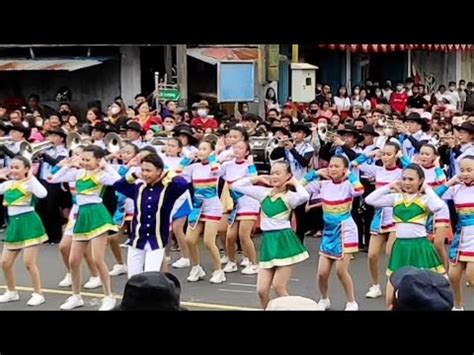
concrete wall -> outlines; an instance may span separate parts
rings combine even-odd
[[[0,72],[0,101],[4,101],[5,97],[10,96],[22,96],[26,98],[33,93],[40,95],[41,101],[55,109],[58,108],[59,103],[55,102],[55,96],[58,89],[63,86],[70,88],[72,95],[72,102],[73,110],[78,114],[80,119],[85,119],[85,116],[88,102],[94,100],[101,100],[103,111],[107,106],[115,97],[120,95],[121,91],[120,84],[120,62],[116,60],[109,60],[100,65],[72,72],[37,71],[9,72]]]
[[[456,81],[456,54],[452,52],[422,51],[414,51],[413,56],[416,67],[421,74],[422,79],[426,80],[425,78],[430,75],[435,79],[435,85],[436,89],[441,84],[447,85],[449,81]]]
[[[474,54],[473,50],[468,52],[461,52],[461,75],[460,79],[464,79],[468,82],[474,80]]]

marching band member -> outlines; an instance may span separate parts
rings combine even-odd
[[[114,184],[116,190],[134,201],[135,211],[128,243],[129,247],[127,260],[129,278],[140,273],[150,271],[160,271],[164,260],[165,250],[168,241],[170,218],[175,201],[189,188],[187,182],[181,177],[177,176],[172,172],[164,172],[164,163],[158,155],[152,153],[144,157],[141,161],[141,170],[132,172]],[[140,178],[141,182],[135,183]]]
[[[9,127],[9,133],[12,140],[12,144],[3,144],[0,148],[5,154],[5,166],[8,167],[11,165],[11,161],[14,156],[20,153],[20,147],[23,142],[27,142],[29,138],[31,132],[29,128],[27,128],[21,124],[14,124]]]
[[[44,185],[48,192],[48,196],[44,199],[40,200],[38,204],[38,212],[42,220],[47,233],[48,237],[50,243],[59,243],[61,239],[62,235],[63,216],[60,209],[62,207],[67,209],[71,208],[71,197],[69,191],[64,192],[60,183],[52,184],[47,179],[51,174],[51,170],[62,160],[68,156],[68,151],[64,145],[66,137],[65,131],[61,129],[57,129],[48,132],[48,140],[52,143],[52,147],[48,149],[43,153],[40,153],[41,161],[39,173],[39,181]]]
[[[133,144],[139,149],[143,148],[146,144],[143,140],[142,137],[143,137],[145,133],[139,123],[133,121],[128,123],[125,127],[128,141]]]

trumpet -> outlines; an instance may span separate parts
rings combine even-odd
[[[20,146],[20,149],[19,154],[28,159],[31,161],[35,158],[37,157],[37,155],[53,147],[52,143],[48,141],[44,142],[33,144],[26,142],[22,142]]]
[[[384,115],[386,116],[382,116],[382,118],[378,120],[379,127],[380,126],[386,128],[395,128],[396,126],[395,120],[392,117],[388,116]]]
[[[104,138],[104,143],[107,151],[113,154],[118,152],[122,149],[124,145],[124,141],[120,136],[119,134],[113,132],[109,132]]]
[[[72,132],[67,135],[66,140],[66,146],[69,150],[73,150],[77,148],[79,146],[88,144],[92,144],[92,138],[88,136],[84,137],[80,135],[81,134],[74,132]]]

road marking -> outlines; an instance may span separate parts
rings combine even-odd
[[[229,285],[241,286],[248,287],[256,287],[256,284],[252,284],[238,283],[229,283]]]
[[[240,290],[223,289],[217,289],[220,291],[228,292],[243,293],[249,293],[251,294],[256,293],[252,291]]]
[[[208,303],[192,302],[188,302],[184,301],[180,304],[186,307],[203,308],[207,309],[222,310],[245,311],[257,311],[262,309],[257,308],[240,306],[227,305]],[[46,293],[71,296],[71,291],[67,291],[54,289],[42,289],[43,292]],[[96,297],[101,298],[106,297],[102,294],[87,292],[81,292],[81,295],[87,297]],[[34,291],[34,289],[30,287],[24,287],[18,286],[15,288],[19,291]],[[123,296],[117,296],[114,297],[121,300]],[[6,289],[6,286],[0,286],[0,289]]]
[[[300,281],[300,279],[296,279],[290,278],[291,281]]]

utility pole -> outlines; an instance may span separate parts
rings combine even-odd
[[[176,55],[177,63],[177,82],[180,93],[181,93],[181,97],[179,101],[179,106],[186,107],[188,103],[188,88],[187,83],[188,85],[187,76],[187,60],[186,45],[177,45],[177,51]]]

